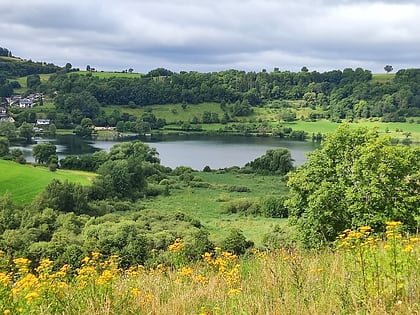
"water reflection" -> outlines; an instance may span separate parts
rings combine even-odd
[[[181,165],[190,166],[195,169],[201,170],[207,165],[214,169],[233,166],[242,166],[265,153],[269,149],[284,147],[290,150],[295,165],[302,165],[306,160],[306,153],[314,150],[319,147],[319,143],[282,140],[277,138],[267,137],[222,136],[188,135],[166,135],[154,136],[137,137],[142,141],[147,143],[159,152],[159,156],[163,165],[173,168]],[[124,141],[130,141],[137,138],[129,137],[127,137],[110,140],[88,140],[72,135],[59,135],[53,139],[35,139],[37,143],[42,142],[47,142],[54,143],[57,147],[59,159],[71,154],[78,155],[90,153],[100,150],[109,151],[111,147],[117,143]],[[28,161],[34,161],[31,154],[34,143],[26,146],[19,147],[23,151],[25,156]]]

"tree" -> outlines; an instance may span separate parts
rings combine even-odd
[[[48,128],[47,134],[53,137],[56,135],[56,131],[57,129],[55,124],[53,123],[51,123]]]
[[[9,140],[5,137],[0,137],[0,157],[2,157],[8,154],[9,152]]]
[[[56,152],[56,146],[52,144],[48,143],[39,143],[34,146],[32,151],[32,155],[34,156],[36,162],[41,164],[50,163],[50,160],[57,157]]]
[[[246,164],[246,166],[250,166],[253,170],[260,173],[273,175],[275,174],[280,175],[284,175],[293,169],[293,160],[289,150],[285,148],[281,148],[274,150],[267,150],[265,155],[257,158],[253,161]]]
[[[23,122],[21,126],[19,128],[19,135],[20,137],[25,139],[27,142],[31,141],[31,140],[35,133],[32,125],[26,122]]]
[[[36,201],[38,204],[38,208],[43,209],[48,207],[63,212],[73,212],[76,214],[91,214],[91,208],[88,206],[87,189],[78,183],[72,183],[67,180],[63,182],[57,179],[53,179]]]
[[[286,108],[285,109],[281,109],[280,113],[278,115],[279,120],[285,121],[286,122],[290,122],[296,120],[296,112],[290,109]]]
[[[394,68],[390,65],[386,65],[384,68],[384,70],[388,73],[392,71],[393,69]]]
[[[5,136],[7,139],[12,140],[16,138],[17,136],[16,131],[16,127],[14,123],[6,121],[0,121],[0,136]]]
[[[290,197],[287,203],[291,217],[291,223],[297,226],[302,243],[309,247],[317,247],[332,242],[345,228],[354,228],[365,225],[370,225],[376,231],[382,231],[386,220],[402,221],[408,230],[414,231],[417,226],[416,218],[420,211],[420,149],[416,147],[398,146],[392,146],[390,138],[384,137],[379,138],[376,130],[358,129],[351,129],[347,124],[339,128],[335,133],[328,136],[322,148],[309,155],[307,162],[289,175],[288,185],[290,189]]]
[[[41,84],[41,80],[39,75],[37,74],[32,74],[27,77],[27,87],[31,89],[32,88],[36,87]]]
[[[75,129],[75,133],[80,136],[85,137],[90,137],[92,134],[93,128],[93,124],[91,119],[89,118],[84,118],[81,120],[81,124],[76,127]]]

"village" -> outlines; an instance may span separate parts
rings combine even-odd
[[[35,93],[33,94],[29,94],[28,96],[24,97],[17,95],[9,98],[5,98],[5,103],[1,104],[4,106],[0,106],[0,122],[7,121],[5,122],[10,122],[14,123],[15,119],[9,114],[7,108],[16,107],[22,109],[28,109],[38,105],[43,105],[43,93]],[[39,131],[40,127],[47,126],[52,122],[48,119],[37,119],[34,125],[35,131]]]

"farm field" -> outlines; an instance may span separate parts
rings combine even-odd
[[[77,182],[88,186],[95,175],[96,174],[79,171],[58,170],[55,172],[51,172],[48,168],[39,166],[35,167],[29,164],[23,165],[8,161],[0,160],[0,188],[0,195],[3,195],[7,192],[9,192],[13,201],[19,204],[23,204],[30,203],[36,195],[42,192],[49,183],[55,178],[63,181],[67,180],[71,182]]]

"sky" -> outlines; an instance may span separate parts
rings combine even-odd
[[[0,5],[0,47],[8,48],[16,56],[35,61],[44,61],[63,66],[68,62],[84,70],[88,64],[100,71],[120,71],[131,68],[136,72],[145,73],[155,68],[162,67],[176,72],[183,71],[211,72],[232,69],[248,71],[272,71],[275,67],[281,70],[298,71],[305,65],[310,71],[327,71],[337,69],[362,67],[376,73],[384,73],[384,65],[393,65],[394,70],[420,67],[420,0],[384,0],[380,1],[356,0],[124,0],[1,0]]]

